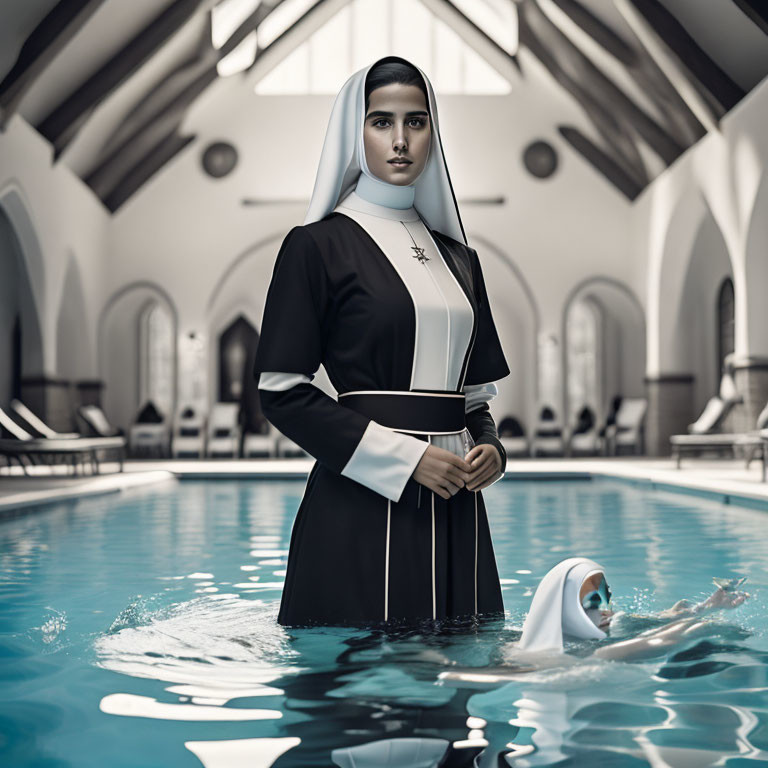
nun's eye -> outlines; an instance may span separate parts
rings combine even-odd
[[[376,120],[371,124],[375,127],[379,127],[378,123],[388,123],[389,121],[384,118],[380,118]]]
[[[425,126],[426,124],[426,120],[422,118],[413,118],[408,122],[416,124],[412,127],[420,128]]]

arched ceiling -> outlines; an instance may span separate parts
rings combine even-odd
[[[55,161],[66,163],[113,212],[142,188],[143,184],[197,137],[181,130],[186,114],[207,90],[222,80],[217,64],[234,49],[242,50],[257,30],[281,17],[277,36],[259,49],[247,70],[234,76],[251,97],[261,61],[275,65],[350,0],[260,0],[245,19],[237,19],[227,40],[219,48],[212,45],[211,14],[223,0],[4,0],[0,20],[0,129],[17,112],[53,145]],[[768,8],[763,0],[561,0],[517,0],[519,48],[514,56],[465,15],[466,3],[448,0],[407,0],[424,5],[457,33],[511,83],[545,71],[553,84],[578,105],[585,119],[579,126],[559,111],[551,89],[542,89],[542,113],[569,146],[625,196],[633,200],[652,178],[709,130],[717,130],[721,118],[768,74]],[[515,99],[515,88],[505,98]]]

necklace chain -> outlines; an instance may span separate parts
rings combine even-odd
[[[404,227],[408,233],[414,245],[410,248],[415,252],[412,255],[413,257],[418,259],[420,263],[424,264],[430,258],[425,253],[425,249],[418,246],[412,234],[408,228],[405,224],[405,222],[401,220],[400,222]]]

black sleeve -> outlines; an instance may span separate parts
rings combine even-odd
[[[257,380],[261,372],[304,373],[312,378],[322,363],[325,332],[330,300],[329,281],[322,258],[310,234],[301,226],[296,226],[286,236],[277,255],[266,299],[253,373]]]
[[[320,253],[313,239],[304,226],[296,226],[288,233],[279,250],[267,295],[253,372],[257,382],[262,372],[302,373],[313,379],[322,362],[331,301],[329,279]],[[341,472],[363,436],[370,419],[343,406],[312,383],[304,382],[282,391],[259,389],[263,414],[281,433],[293,440],[311,455],[337,472]]]
[[[478,327],[467,368],[464,384],[481,384],[497,381],[509,375],[510,371],[505,358],[492,315],[481,266],[476,251],[470,248],[475,296],[478,307]]]
[[[489,406],[486,402],[468,412],[465,417],[468,430],[472,436],[475,444],[480,444],[484,443],[494,445],[499,452],[502,460],[502,470],[506,467],[507,457],[506,452],[498,436],[497,428],[494,420],[490,412]]]

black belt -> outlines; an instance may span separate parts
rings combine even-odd
[[[339,395],[339,403],[372,419],[383,426],[400,431],[428,434],[452,434],[461,432],[466,428],[465,411],[465,394],[448,392],[444,393],[433,393],[413,391],[368,390],[347,392]]]

